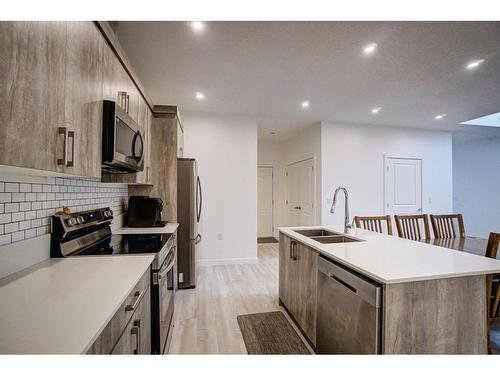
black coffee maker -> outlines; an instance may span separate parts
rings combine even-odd
[[[159,198],[155,198],[144,196],[130,196],[128,201],[127,224],[128,227],[162,227],[166,225],[166,221],[162,221],[163,201]]]

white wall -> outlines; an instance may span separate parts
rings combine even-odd
[[[257,121],[247,116],[219,115],[205,113],[183,112],[182,118],[185,131],[184,156],[198,159],[199,174],[203,188],[203,209],[200,225],[200,231],[203,238],[197,249],[197,262],[205,264],[213,264],[255,262],[257,258],[257,148]],[[223,239],[217,239],[220,233]]]
[[[500,232],[500,137],[484,139],[467,142],[453,140],[453,168],[454,172],[453,181],[454,211],[463,213],[465,227],[467,235],[483,237],[487,238],[490,232]]]
[[[344,209],[340,209],[334,214],[330,214],[331,198],[336,187],[343,184],[349,192],[351,216],[358,215],[384,214],[384,173],[383,169],[384,155],[395,156],[417,157],[423,159],[423,208],[425,213],[447,213],[452,211],[452,134],[447,132],[366,125],[321,123],[322,175],[322,224],[343,224]]]
[[[314,158],[315,162],[316,181],[315,192],[315,211],[314,224],[319,224],[321,219],[320,209],[321,187],[321,126],[319,122],[308,127],[290,139],[283,142],[267,142],[262,140],[258,142],[258,166],[273,166],[274,170],[274,197],[275,201],[274,212],[274,236],[279,237],[277,228],[281,226],[285,226],[289,225],[287,214],[287,207],[286,203],[287,195],[287,188],[286,169],[289,164],[310,158]]]

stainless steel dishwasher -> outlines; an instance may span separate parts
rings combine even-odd
[[[358,275],[335,263],[320,256],[318,264],[318,315],[317,338],[317,352],[324,354],[379,354],[381,347],[381,312],[382,290],[381,286],[368,279]]]

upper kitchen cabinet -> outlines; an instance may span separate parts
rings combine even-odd
[[[63,164],[57,165],[52,161],[64,158],[65,140],[58,136],[57,129],[65,126],[66,35],[67,24],[63,22],[0,22],[0,77],[0,146],[2,150],[0,154],[0,164],[45,170],[58,171],[63,170]]]
[[[184,128],[181,119],[178,107],[171,105],[154,105],[154,113],[155,117],[162,118],[166,118],[166,125],[173,128],[174,141],[178,158],[184,158]]]
[[[62,133],[59,126],[50,126],[49,142],[52,142],[60,135],[66,143],[66,152],[63,172],[85,176],[100,177],[101,173],[102,124],[103,72],[103,65],[104,41],[97,27],[92,22],[67,22],[67,37],[65,63],[64,106],[64,120]],[[59,153],[53,153],[52,158],[53,165],[50,169],[58,168],[61,164]],[[51,145],[50,149],[54,149],[57,145]]]

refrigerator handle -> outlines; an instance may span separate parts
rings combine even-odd
[[[199,176],[197,176],[197,189],[196,193],[197,213],[197,222],[199,222],[201,217],[202,205],[202,195],[201,184]]]

